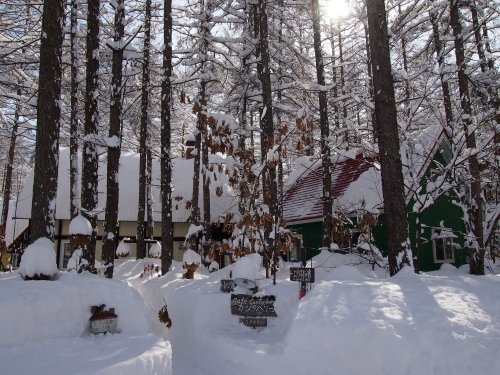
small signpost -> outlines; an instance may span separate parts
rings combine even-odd
[[[104,311],[105,304],[91,307],[91,311],[92,315],[89,319],[90,323],[90,330],[92,334],[104,333],[108,332],[115,333],[117,330],[117,316],[114,311],[114,307]]]
[[[255,318],[245,317],[239,319],[240,323],[244,324],[246,326],[254,328],[262,328],[267,327],[267,318]]]
[[[221,279],[221,284],[220,289],[222,292],[229,293],[233,291],[235,286],[235,281],[232,279]]]
[[[314,268],[305,268],[291,267],[290,270],[290,280],[292,281],[296,281],[308,283],[314,283],[314,278],[315,274],[314,272]]]
[[[267,319],[262,317],[277,317],[274,307],[274,303],[276,299],[273,295],[258,297],[242,294],[233,294],[231,297],[231,313],[234,315],[244,316],[244,318],[240,318],[240,323],[242,323],[246,326],[254,328],[267,326]]]
[[[305,268],[306,262],[306,257],[305,248],[301,246],[301,250],[302,266],[304,267],[290,267],[290,281],[297,281],[301,283],[299,294],[299,298],[305,297],[306,292],[306,283],[314,283],[315,274],[314,272],[314,268]]]
[[[264,317],[269,316],[276,317],[277,315],[274,308],[274,303],[276,299],[273,295],[258,297],[242,294],[232,294],[231,297],[231,314],[236,315],[258,317]]]

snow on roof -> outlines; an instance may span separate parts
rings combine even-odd
[[[382,202],[380,175],[374,163],[374,157],[363,155],[359,149],[354,158],[338,157],[331,165],[332,184],[331,193],[334,204],[334,209],[346,209],[350,211],[360,208],[370,211],[377,211]],[[310,167],[310,171],[298,179],[295,184],[286,191],[283,206],[283,214],[285,221],[289,224],[305,220],[319,219],[323,217],[322,204],[322,175],[321,160]]]
[[[437,124],[428,126],[424,129],[414,131],[407,134],[406,141],[401,144],[401,158],[403,166],[403,176],[406,188],[411,192],[415,190],[416,185],[420,184],[420,181],[437,151],[441,143],[445,136],[445,131],[441,125]],[[410,194],[406,193],[407,199],[410,199]]]
[[[119,197],[119,210],[118,219],[124,221],[137,221],[138,194],[139,188],[139,153],[123,153],[120,158],[119,179],[120,192]],[[186,207],[186,203],[192,199],[192,184],[194,160],[188,159],[176,158],[172,160],[173,167],[172,186],[173,222],[186,222],[192,211]],[[229,211],[233,211],[237,209],[236,199],[225,175],[218,175],[216,179],[211,177],[211,215],[214,222]],[[69,148],[60,148],[58,183],[56,203],[56,219],[70,219],[69,154]],[[28,177],[19,196],[17,212],[16,216],[20,218],[31,218],[33,175],[33,170]],[[152,181],[153,216],[155,221],[161,221],[160,180],[160,164],[158,159],[153,160]],[[105,157],[101,157],[99,165],[98,200],[98,218],[103,221],[106,202],[106,175],[107,161]],[[224,158],[219,155],[210,155],[211,163],[224,163]],[[219,198],[215,192],[217,186],[222,187],[224,193]],[[200,186],[200,197],[202,197],[202,186]],[[203,216],[203,203],[200,208]]]
[[[76,217],[71,220],[68,233],[70,235],[83,235],[88,236],[92,235],[92,227],[90,223],[86,218],[81,215],[77,215]]]
[[[375,156],[367,156],[359,149],[352,149],[348,154],[332,157],[331,173],[332,177],[332,187],[331,192],[333,200],[334,210],[345,210],[352,212],[358,209],[362,209],[372,212],[379,212],[383,207],[383,200],[380,169]],[[286,191],[283,206],[283,213],[285,221],[290,224],[306,221],[319,221],[323,218],[322,201],[322,175],[321,160],[312,161],[304,157],[296,160],[295,167],[285,185]],[[411,198],[409,192],[414,191],[414,186],[419,183],[445,135],[444,130],[440,125],[430,125],[424,129],[412,132],[407,135],[407,141],[401,145],[401,155],[403,167],[403,174],[406,190],[407,199]]]

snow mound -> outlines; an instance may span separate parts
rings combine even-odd
[[[356,267],[352,266],[346,266],[348,265],[344,266],[341,266],[335,269],[334,270],[332,275],[334,279],[340,280],[361,281],[366,279],[366,278]]]
[[[124,375],[147,374],[171,374],[171,348],[169,343],[152,333],[143,300],[137,292],[125,283],[92,275],[61,272],[59,278],[54,281],[25,282],[17,274],[10,274],[10,279],[0,279],[0,300],[9,302],[0,304],[0,321],[9,323],[2,325],[2,333],[0,337],[0,362],[3,374],[120,374]],[[104,304],[109,308],[116,308],[118,334],[94,335],[89,333],[90,306]]]
[[[37,275],[54,276],[58,271],[56,261],[56,255],[54,249],[54,244],[48,238],[40,238],[26,248],[21,259],[19,271],[23,278],[29,277],[32,278]]]
[[[90,222],[84,216],[80,215],[77,216],[71,220],[68,231],[69,235],[80,235],[91,236],[92,234],[92,227]]]
[[[249,254],[241,258],[235,263],[233,265],[233,269],[232,274],[233,278],[243,278],[247,279],[254,280],[260,277],[260,269],[262,262],[262,258],[259,254],[253,253],[254,254]]]

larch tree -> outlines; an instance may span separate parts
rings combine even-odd
[[[64,15],[63,11],[64,5],[62,0],[44,0],[42,23],[42,34],[40,52],[39,84],[37,108],[37,124],[33,189],[31,225],[31,242],[43,237],[54,240],[54,232],[58,170],[60,113],[61,109],[59,103],[61,91],[61,54],[62,50]]]
[[[161,250],[161,265],[162,275],[166,274],[171,266],[173,255],[173,228],[172,205],[172,171],[171,148],[171,132],[172,118],[171,114],[172,90],[171,80],[172,76],[172,0],[164,0],[163,19],[163,66],[161,88],[161,153],[160,157],[161,179],[162,235]]]
[[[148,136],[148,124],[150,120],[149,113],[150,70],[151,28],[151,0],[146,0],[145,7],[144,32],[143,58],[142,65],[141,109],[140,120],[139,153],[139,188],[137,226],[137,258],[142,260],[146,255],[145,243],[146,227],[145,218],[146,212],[147,156],[147,149],[149,146],[147,142]]]
[[[118,217],[119,187],[119,167],[121,134],[122,97],[123,57],[125,45],[124,40],[125,8],[124,0],[117,0],[115,6],[114,29],[114,37],[113,42],[109,46],[112,50],[111,104],[109,122],[109,141],[107,159],[107,174],[106,178],[107,184],[105,218],[103,241],[103,253],[102,260],[104,264],[106,277],[113,278],[114,259],[117,242]]]
[[[369,36],[374,87],[375,111],[377,126],[379,153],[381,167],[382,187],[384,206],[384,213],[387,225],[388,251],[388,259],[391,277],[397,273],[406,265],[411,267],[412,259],[408,241],[408,224],[404,192],[404,187],[398,130],[397,115],[390,57],[387,20],[384,0],[370,0],[366,2],[369,32]]]
[[[100,0],[88,0],[87,19],[86,52],[86,75],[85,108],[84,140],[82,154],[82,173],[81,204],[84,216],[90,221],[92,228],[92,237],[90,243],[84,249],[82,256],[88,263],[89,269],[93,269],[95,261],[95,251],[97,232],[97,215],[96,211],[98,199],[98,165],[97,144],[99,114],[98,109],[98,105],[99,89],[98,84],[99,62],[99,28]]]
[[[331,180],[331,154],[329,142],[330,131],[329,127],[327,95],[325,84],[323,55],[321,43],[320,15],[319,8],[319,0],[312,0],[312,16],[314,45],[315,59],[318,88],[320,119],[321,141],[321,151],[323,187],[322,191],[323,197],[323,232],[322,247],[329,248],[332,242],[332,213]]]

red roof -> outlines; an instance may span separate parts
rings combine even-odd
[[[323,218],[322,199],[322,170],[321,163],[316,163],[308,174],[297,180],[293,186],[287,191],[283,201],[283,216],[285,221],[289,224],[300,221],[318,219]],[[361,154],[356,155],[355,159],[346,158],[341,161],[336,163],[332,163],[331,168],[332,185],[331,190],[332,200],[341,197],[352,182],[356,181],[364,172],[373,167],[374,158]]]

